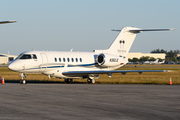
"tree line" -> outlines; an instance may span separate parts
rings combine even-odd
[[[172,50],[168,51],[163,49],[156,49],[154,50],[153,50],[149,53],[165,53],[166,54],[165,59],[166,62],[171,62],[172,61],[176,62],[180,62],[180,57],[177,56],[177,54],[180,54],[180,50]],[[153,61],[157,60],[153,57],[145,56],[140,57],[142,58],[136,58],[128,59],[129,62],[139,62],[149,61]],[[163,59],[159,58],[158,57],[159,61],[163,61]]]

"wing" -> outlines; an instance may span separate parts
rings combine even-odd
[[[87,76],[91,74],[105,74],[118,73],[122,73],[124,75],[128,72],[137,72],[141,74],[143,72],[171,72],[168,70],[110,70],[106,71],[104,70],[101,70],[97,71],[71,71],[63,72],[62,74],[66,76],[72,77],[77,76]]]
[[[17,21],[0,21],[0,24],[9,23],[13,23]]]

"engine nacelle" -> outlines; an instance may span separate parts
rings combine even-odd
[[[99,66],[104,67],[116,66],[120,65],[120,57],[119,56],[107,54],[102,53],[98,55],[96,59],[96,64],[97,62]]]

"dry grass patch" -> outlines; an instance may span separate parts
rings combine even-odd
[[[119,69],[120,70],[174,70],[174,72],[168,72],[170,73],[165,72],[161,73],[155,72],[149,73],[145,73],[145,72],[141,74],[137,73],[128,73],[125,75],[120,74],[122,73],[114,73],[112,76],[112,78],[109,78],[108,75],[104,74],[100,75],[99,79],[96,80],[96,84],[169,84],[169,80],[171,76],[172,80],[172,83],[175,84],[180,84],[180,65],[148,65],[150,66],[146,65],[142,66],[143,65],[139,65],[135,67],[133,65],[129,65]],[[28,81],[36,81],[34,82],[43,81],[47,81],[45,82],[51,81],[60,82],[64,82],[64,80],[62,79],[55,78],[49,79],[46,75],[38,74],[26,74],[27,78],[25,79]],[[4,76],[5,78],[5,80],[20,80],[20,73],[15,72],[11,71],[6,67],[0,67],[0,76]],[[77,82],[83,83],[87,83],[86,79],[80,80],[82,79],[74,79],[74,82],[79,83]]]

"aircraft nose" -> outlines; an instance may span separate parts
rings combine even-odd
[[[18,66],[12,63],[8,65],[8,69],[13,70],[15,70],[17,67]]]

